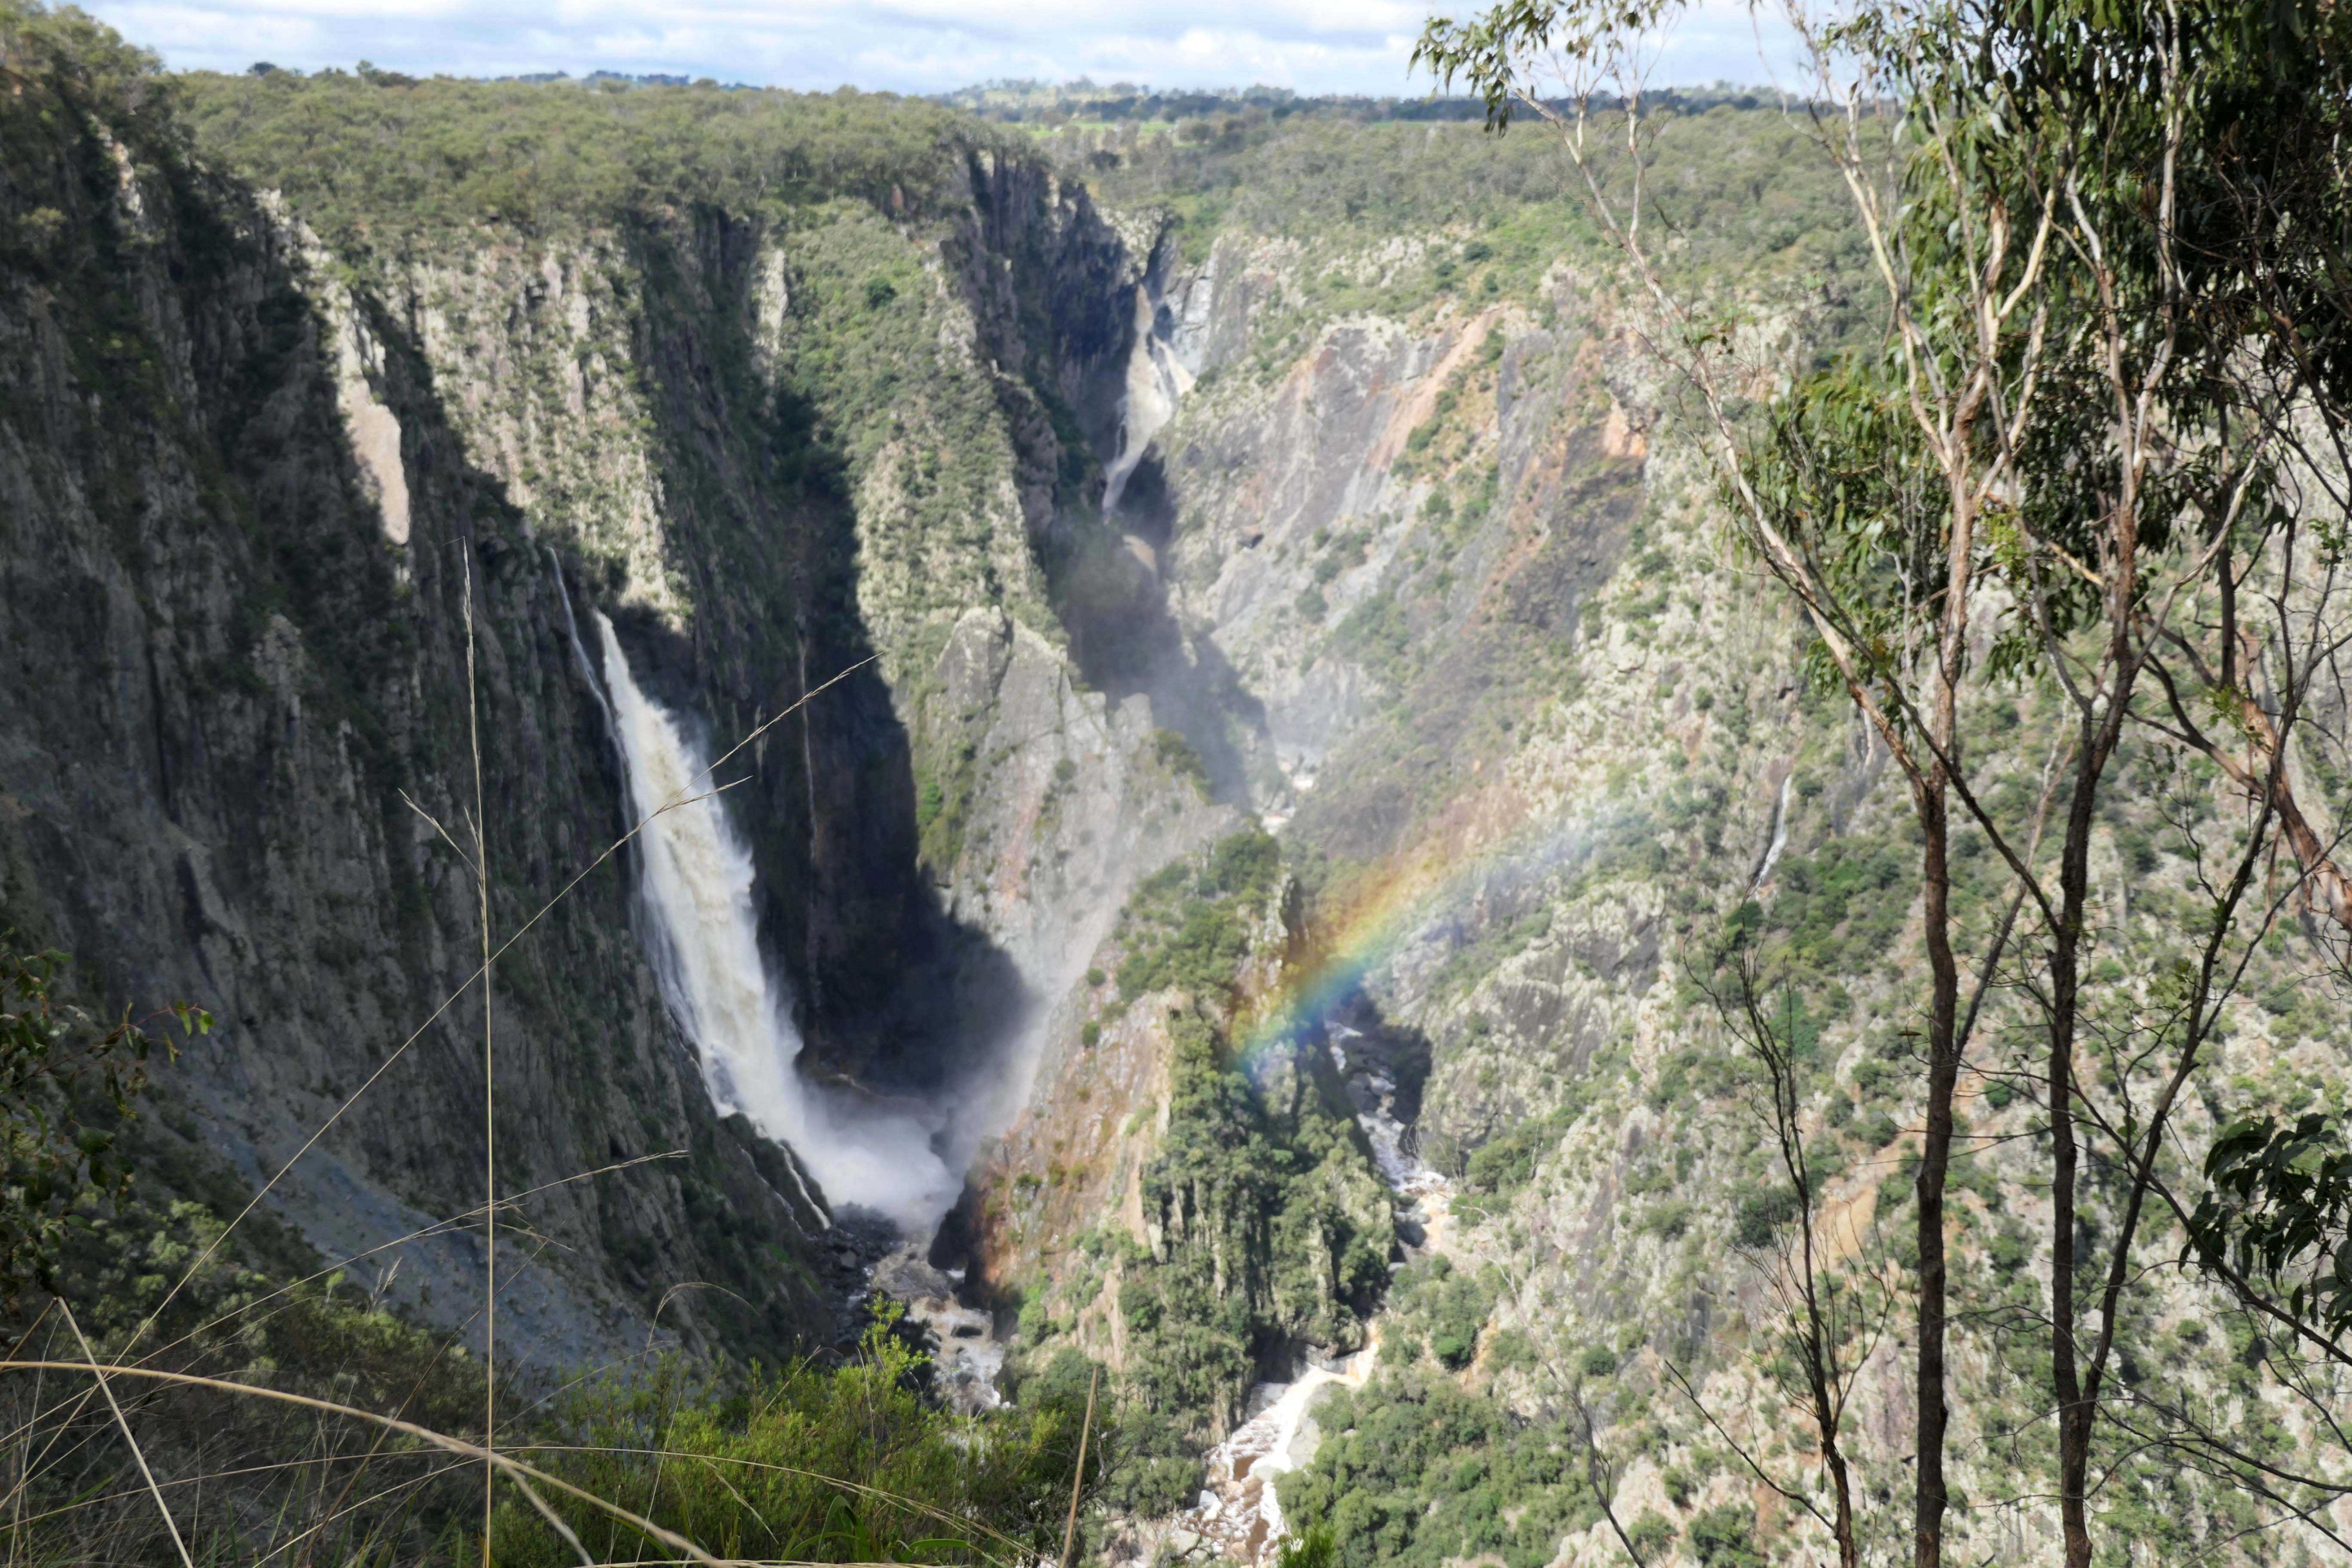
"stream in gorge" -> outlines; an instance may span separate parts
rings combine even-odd
[[[1155,1561],[1162,1549],[1178,1555],[1199,1553],[1234,1563],[1254,1564],[1268,1559],[1288,1532],[1275,1485],[1278,1478],[1310,1462],[1321,1438],[1313,1412],[1331,1388],[1362,1388],[1377,1364],[1383,1337],[1378,1313],[1367,1322],[1364,1344],[1349,1355],[1327,1360],[1307,1356],[1290,1382],[1257,1384],[1249,1393],[1245,1418],[1205,1456],[1205,1485],[1192,1505],[1139,1540],[1139,1561]],[[1366,1037],[1348,1024],[1332,1018],[1323,1026],[1323,1047],[1347,1086],[1357,1117],[1394,1198],[1405,1261],[1444,1248],[1451,1196],[1450,1181],[1417,1158],[1412,1127],[1399,1116],[1399,1086],[1390,1066],[1360,1044]]]

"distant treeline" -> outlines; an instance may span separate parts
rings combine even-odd
[[[1406,210],[1442,221],[1494,221],[1505,205],[1541,205],[1545,229],[1580,220],[1559,203],[1561,165],[1545,138],[1475,136],[1481,100],[1304,97],[1276,88],[1162,94],[1124,86],[993,84],[928,99],[852,91],[805,93],[656,78],[420,79],[361,64],[302,73],[261,63],[240,74],[188,73],[166,78],[200,148],[259,185],[278,190],[347,256],[402,248],[473,224],[499,224],[538,234],[611,222],[621,215],[704,202],[740,214],[767,214],[844,196],[865,201],[897,217],[920,219],[956,201],[960,153],[977,146],[1032,146],[1034,133],[1114,204],[1172,203],[1204,233],[1233,201],[1256,196],[1260,227],[1396,221]],[[1751,215],[1786,205],[1780,117],[1737,115],[1769,103],[1757,93],[1721,87],[1654,100],[1687,125],[1717,111],[1708,131],[1678,133],[1695,145],[1680,194],[1685,201],[1728,197]],[[1808,211],[1774,223],[1775,248],[1796,232],[1843,227],[1827,212]],[[1439,122],[1461,126],[1467,140],[1424,135]]]
[[[936,100],[997,122],[1054,124],[1076,121],[1110,123],[1199,121],[1249,114],[1276,121],[1294,119],[1351,121],[1479,121],[1487,116],[1485,100],[1471,97],[1381,97],[1360,95],[1301,96],[1287,89],[1262,86],[1237,89],[1160,91],[1127,82],[1100,87],[1082,79],[1066,84],[1029,81],[991,82],[936,95]],[[1664,90],[1651,96],[1655,108],[1698,113],[1720,106],[1751,109],[1779,100],[1771,93],[1721,84],[1707,88]],[[1613,97],[1595,107],[1617,108]]]
[[[299,72],[258,66],[238,76],[193,72],[168,79],[201,149],[259,185],[283,191],[305,218],[348,254],[402,247],[474,224],[499,224],[536,234],[607,223],[623,214],[706,203],[739,214],[766,214],[842,196],[858,198],[901,217],[922,217],[952,199],[959,150],[1004,134],[929,100],[848,91],[821,94],[596,79],[540,81],[416,79],[362,63],[354,71]]]

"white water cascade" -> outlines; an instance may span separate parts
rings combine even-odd
[[[707,1089],[722,1113],[740,1112],[764,1135],[788,1145],[835,1207],[856,1205],[881,1213],[911,1237],[923,1237],[955,1202],[961,1184],[932,1148],[933,1129],[913,1115],[807,1082],[796,1068],[801,1047],[783,977],[771,973],[757,946],[752,858],[716,794],[704,749],[676,719],[638,689],[610,620],[597,614],[614,739],[624,761],[632,820],[653,819],[638,837],[643,905],[656,971],[666,1002],[698,1051]]]
[[[1788,813],[1794,772],[1792,768],[1784,777],[1776,800],[1769,847],[1751,881],[1749,891],[1751,896],[1759,891],[1769,879],[1788,842]]]
[[[1178,1515],[1178,1527],[1212,1549],[1209,1554],[1234,1563],[1260,1563],[1274,1556],[1289,1531],[1277,1497],[1276,1479],[1311,1460],[1315,1439],[1301,1442],[1311,1409],[1326,1387],[1362,1388],[1378,1362],[1379,1325],[1375,1321],[1365,1347],[1333,1366],[1310,1365],[1290,1384],[1259,1384],[1251,1391],[1249,1417],[1205,1457],[1207,1484],[1192,1508]]]
[[[1155,435],[1171,420],[1179,402],[1194,380],[1157,329],[1160,302],[1151,288],[1139,284],[1133,291],[1133,333],[1120,407],[1120,448],[1107,468],[1102,512],[1105,517],[1115,515],[1127,484]]]
[[[560,559],[551,544],[545,549],[555,580],[559,602],[562,606],[570,644],[579,668],[606,722],[608,733],[614,731],[614,717],[611,707],[604,695],[602,682],[584,646],[575,616],[570,594],[562,574]]]

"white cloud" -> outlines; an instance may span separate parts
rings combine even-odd
[[[215,0],[207,5],[146,0],[84,0],[89,9],[176,67],[237,70],[259,58],[306,69],[366,60],[417,74],[501,75],[551,70],[658,72],[814,89],[842,86],[926,93],[994,79],[1132,80],[1164,89],[1276,84],[1299,91],[1417,96],[1431,85],[1406,66],[1430,0],[1139,0],[1111,7],[1094,0]],[[1660,57],[1658,84],[1764,80],[1746,7],[1737,0],[1706,0]]]

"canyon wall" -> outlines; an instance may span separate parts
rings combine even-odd
[[[961,1159],[1018,1088],[1026,1043],[1140,874],[1230,817],[1141,699],[1108,697],[1084,681],[1055,610],[1053,573],[1086,542],[1151,231],[1123,237],[1041,163],[961,142],[937,150],[951,196],[919,222],[850,200],[756,219],[709,206],[630,210],[551,236],[465,225],[422,247],[373,250],[199,154],[141,61],[100,38],[10,103],[0,485],[8,496],[5,909],[20,939],[71,951],[94,998],[204,1005],[219,1022],[164,1079],[143,1133],[224,1173],[329,1258],[364,1253],[481,1204],[487,1057],[495,1060],[500,1194],[533,1191],[500,1293],[507,1343],[553,1366],[671,1332],[769,1352],[833,1339],[876,1240],[847,1224],[857,1192],[814,1193],[788,1150],[711,1110],[696,1056],[650,966],[628,793],[593,647],[604,615],[651,700],[717,752],[757,736],[709,781],[755,861],[758,942],[820,1078],[936,1108],[948,1158]],[[479,1237],[444,1225],[354,1267],[431,1320],[471,1323],[485,1272]],[[497,956],[484,1019],[473,831],[480,824]]]
[[[1595,1489],[1660,1561],[1802,1560],[1809,1536],[1726,1445],[1812,1475],[1776,1364],[1799,1226],[1756,1058],[1722,1011],[1740,954],[1754,957],[1804,1069],[1799,1115],[1819,1196],[1813,1254],[1861,1292],[1902,1277],[1916,1152],[1917,848],[1885,752],[1806,663],[1807,629],[1726,526],[1706,443],[1643,335],[1657,329],[1558,190],[1502,188],[1512,158],[1466,126],[1240,127],[1193,142],[1069,131],[1103,196],[1214,212],[1150,279],[1166,397],[1113,517],[1206,667],[1248,697],[1226,707],[1234,776],[1280,840],[1304,921],[1264,920],[1222,947],[1214,858],[1135,904],[1093,961],[1102,981],[1050,1034],[1035,1092],[982,1175],[989,1282],[1021,1310],[1016,1371],[1077,1352],[1123,1370],[1155,1409],[1189,1411],[1190,1466],[1139,1429],[1124,1439],[1164,1465],[1116,1498],[1115,1559],[1197,1549],[1262,1559],[1277,1521],[1333,1527],[1349,1563],[1597,1564],[1623,1559]],[[1786,223],[1824,195],[1771,124],[1721,113],[1667,121],[1657,155],[1675,208],[1678,278],[1739,299],[1759,338],[1816,353],[1853,330],[1853,263],[1837,222]],[[1971,1149],[1953,1178],[1970,1215],[1953,1260],[1955,1289],[1995,1313],[2036,1310],[2030,1259],[2047,1229],[2029,1008],[1994,986],[1961,1106]],[[2044,1346],[1990,1321],[1962,1337],[1954,1474],[1982,1506],[1952,1526],[1980,1552],[2025,1553],[2055,1538],[2028,1448]],[[2153,744],[2130,761],[2147,793],[2103,807],[2094,880],[2118,1007],[2168,940],[2155,910],[2194,877],[2174,820],[2151,805],[2171,765]],[[2301,1092],[2338,1033],[2280,976],[2232,1000],[2226,1074],[2179,1123],[2193,1150],[2239,1105]],[[2118,1455],[2117,1530],[2185,1552],[2231,1537],[2243,1500]],[[2165,1273],[2142,1301],[2179,1399],[2251,1398],[2198,1281]],[[1912,1395],[1892,1336],[1858,1356],[1846,1439],[1880,1508],[1901,1507]],[[1982,693],[1966,718],[1981,773],[2023,790],[2070,721],[2058,694],[2028,682]],[[1387,1267],[1358,1273],[1350,1254],[1381,1230],[1358,1194],[1387,1197],[1394,1242]],[[2001,885],[1983,842],[1961,832],[1968,885],[1990,903]]]

